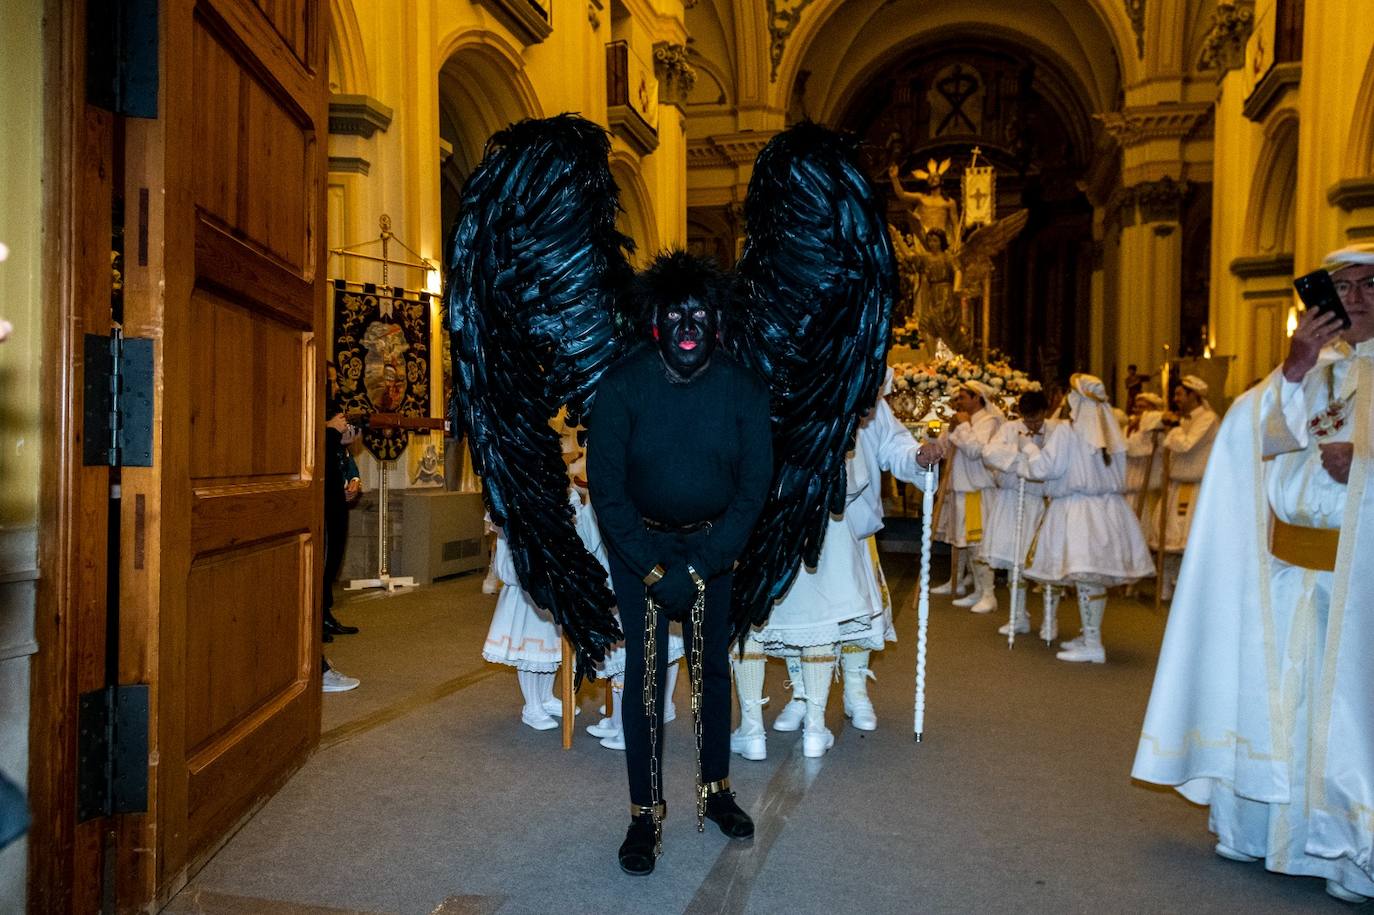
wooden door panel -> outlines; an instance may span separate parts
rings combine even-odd
[[[307,461],[306,444],[311,437],[300,421],[314,368],[305,361],[314,351],[300,330],[283,325],[275,316],[253,309],[252,304],[234,303],[224,296],[198,289],[192,300],[192,323],[197,329],[191,341],[190,418],[190,478],[199,485],[214,479],[248,479],[267,476],[304,476]]]
[[[187,584],[185,738],[188,760],[193,766],[206,747],[237,728],[240,723],[304,678],[309,659],[303,656],[302,646],[306,641],[300,609],[312,568],[308,536],[299,534],[214,555],[194,563]]]

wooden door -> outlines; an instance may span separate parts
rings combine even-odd
[[[326,5],[318,0],[163,0],[161,118],[128,126],[129,185],[152,186],[150,285],[156,290],[127,303],[128,334],[157,338],[158,393],[154,468],[125,472],[124,598],[131,639],[144,653],[127,659],[131,675],[143,670],[153,689],[152,805],[140,846],[121,848],[123,896],[168,897],[303,760],[318,740],[320,708],[319,578],[322,561],[322,333],[326,295],[324,235],[328,89],[325,59]]]

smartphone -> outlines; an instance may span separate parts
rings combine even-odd
[[[1341,320],[1343,329],[1351,328],[1351,320],[1343,305],[1329,273],[1323,269],[1319,269],[1294,280],[1293,284],[1300,298],[1308,309],[1331,313]]]

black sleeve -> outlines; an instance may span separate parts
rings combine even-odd
[[[652,544],[639,512],[628,495],[627,472],[630,419],[624,394],[615,378],[602,379],[588,421],[587,474],[590,499],[604,540],[625,564],[640,575],[647,575],[660,560],[655,556]]]
[[[741,445],[741,461],[737,471],[737,485],[734,499],[725,514],[713,527],[710,535],[700,548],[691,564],[707,579],[730,571],[743,549],[764,505],[773,474],[771,423],[767,390],[751,378],[741,386],[737,419]]]

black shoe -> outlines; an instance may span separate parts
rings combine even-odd
[[[333,636],[326,626],[322,635],[322,643],[333,643]]]
[[[721,785],[720,789],[707,794],[705,809],[705,817],[718,825],[723,834],[733,839],[748,839],[753,837],[755,830],[752,819],[736,803],[734,793],[728,789],[728,779],[716,784]]]
[[[655,865],[657,840],[655,823],[652,815],[633,816],[625,838],[618,852],[618,858],[621,869],[626,873],[635,876],[646,876],[652,873]]]
[[[358,627],[343,624],[339,621],[330,613],[326,613],[324,617],[324,630],[327,635],[349,635],[359,633]]]

